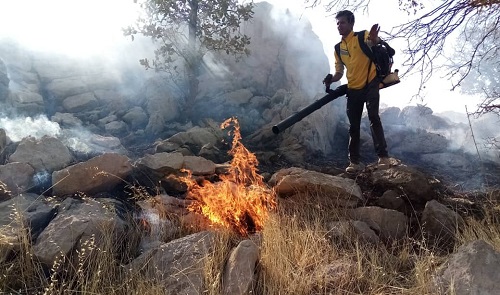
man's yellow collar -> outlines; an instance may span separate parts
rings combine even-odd
[[[353,38],[354,36],[354,31],[352,31],[345,37],[346,38],[342,37],[346,42]]]

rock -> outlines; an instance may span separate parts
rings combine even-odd
[[[473,295],[487,295],[500,294],[500,286],[498,283],[500,280],[500,253],[483,240],[476,240],[461,246],[456,252],[451,254],[446,263],[437,272],[434,282],[438,289],[440,294]]]
[[[97,99],[92,92],[87,92],[80,94],[70,96],[64,99],[62,103],[64,110],[70,113],[78,113],[82,112],[91,111],[95,109],[99,104]]]
[[[384,108],[380,110],[380,115],[381,119],[384,124],[384,128],[387,124],[388,126],[393,125],[401,125],[405,123],[400,120],[401,118],[399,117],[401,110],[397,107],[387,107],[389,108]]]
[[[12,228],[20,229],[26,226],[30,228],[32,236],[37,236],[45,227],[51,219],[55,209],[44,199],[35,194],[25,193],[21,193],[6,201],[0,203],[0,227],[9,226]]]
[[[123,236],[126,226],[125,221],[115,212],[119,211],[111,205],[115,201],[103,203],[104,199],[95,200],[91,199],[87,199],[83,201],[71,198],[67,198],[60,204],[57,215],[41,233],[33,247],[34,254],[41,262],[48,266],[52,266],[55,261],[62,255],[66,257],[71,257],[77,250],[81,252],[83,244],[87,241],[94,240],[96,247],[101,247],[106,242],[102,239],[113,239],[116,244],[119,237]]]
[[[44,199],[35,194],[20,194],[7,201],[0,202],[0,235],[3,239],[0,239],[0,263],[4,262],[14,251],[19,251],[25,246],[26,240],[35,240],[40,233],[47,225],[53,217],[55,213],[55,208],[47,203]]]
[[[115,69],[103,68],[98,70],[98,72],[88,74],[82,77],[84,81],[88,88],[88,89],[104,91],[109,91],[113,89],[119,85],[120,81],[120,75]]]
[[[430,241],[442,245],[447,245],[451,247],[454,245],[455,237],[456,233],[462,229],[465,224],[465,222],[459,214],[440,203],[435,200],[427,202],[423,211],[421,220],[423,233],[426,238]]]
[[[293,165],[299,165],[305,162],[307,151],[305,146],[297,141],[297,139],[293,137],[288,137],[281,142],[278,151],[279,155],[283,157]]]
[[[2,202],[11,199],[12,197],[11,191],[8,189],[7,185],[0,181],[0,202]]]
[[[280,197],[285,197],[302,192],[309,194],[320,194],[330,198],[339,206],[344,207],[355,207],[364,201],[360,187],[356,184],[354,180],[307,170],[300,168],[293,167],[291,168],[283,169],[274,174],[270,179],[269,183]]]
[[[0,165],[0,180],[5,184],[7,189],[15,195],[26,191],[34,186],[34,181],[35,171],[32,166],[26,163],[12,162],[5,165]]]
[[[216,146],[210,143],[207,143],[200,148],[198,155],[199,156],[212,161],[216,163],[221,163],[222,161],[223,163],[226,158],[222,151]]]
[[[75,127],[82,126],[82,121],[73,114],[69,113],[61,113],[57,112],[51,117],[51,121],[58,123],[62,127]]]
[[[34,116],[43,113],[45,109],[43,97],[39,93],[28,91],[11,91],[11,93],[8,100],[12,107],[16,109],[18,113],[24,114],[28,116]]]
[[[52,194],[59,196],[81,192],[91,195],[101,192],[105,192],[110,191],[129,176],[132,171],[132,167],[129,158],[119,154],[111,153],[107,153],[93,158],[85,162],[78,163],[52,173],[52,181],[53,185]]]
[[[328,288],[332,290],[336,290],[351,280],[355,276],[358,271],[358,263],[347,258],[342,258],[329,263],[330,264],[315,265],[315,276],[317,281],[317,285],[322,286],[328,286]]]
[[[183,167],[185,169],[190,170],[193,175],[211,175],[215,173],[216,166],[213,162],[202,157],[194,156],[184,156],[184,160]]]
[[[131,262],[129,266],[132,270],[142,274],[146,277],[158,279],[165,289],[165,294],[174,294],[197,295],[203,293],[203,278],[204,273],[203,266],[203,262],[213,247],[214,239],[213,234],[209,232],[198,232],[172,241],[168,243],[164,243],[157,247],[149,249]]]
[[[408,218],[402,213],[394,210],[381,208],[373,206],[366,207],[362,207],[350,210],[349,214],[353,219],[362,221],[368,224],[372,228],[379,228],[379,237],[384,241],[391,241],[405,238],[407,234],[408,224]]]
[[[347,241],[354,236],[360,239],[359,240],[368,244],[378,245],[380,243],[380,239],[374,230],[366,223],[362,221],[352,220],[347,221],[341,221],[333,222],[328,225],[328,232],[327,236],[331,239],[333,245],[337,245],[342,242]],[[378,232],[381,230],[377,227],[376,230]]]
[[[226,263],[223,275],[223,294],[228,295],[243,295],[250,294],[252,290],[252,285],[254,278],[255,271],[259,256],[259,250],[256,244],[250,240],[244,240],[239,243],[237,247],[232,250]]]
[[[411,202],[420,203],[424,203],[435,198],[436,198],[436,190],[440,185],[439,181],[413,168],[404,165],[400,165],[384,170],[376,170],[371,173],[371,178],[374,185],[384,191],[392,189],[393,190],[404,193]]]
[[[403,153],[410,153],[419,155],[421,154],[436,153],[440,153],[448,151],[449,140],[441,134],[435,133],[419,130],[415,132],[404,130],[405,135],[404,139],[397,144],[393,147],[394,152]]]
[[[405,202],[396,191],[392,190],[386,190],[380,198],[376,200],[376,205],[382,208],[395,210],[397,211],[404,212]]]
[[[217,145],[222,139],[222,135],[221,130],[216,130],[212,128],[203,128],[196,126],[186,131],[177,133],[166,140],[166,142],[175,144],[181,147],[185,146],[189,147],[193,154],[198,154],[202,147],[207,144]],[[162,149],[163,142],[159,142],[157,146],[157,151],[161,151]]]
[[[178,192],[186,192],[187,188],[186,184],[183,182],[176,176],[184,164],[184,156],[178,152],[172,153],[158,153],[151,155],[147,155],[137,160],[134,164],[135,169],[134,176],[140,184],[146,187],[156,187],[160,185],[166,189],[166,191],[171,193]]]
[[[92,134],[92,135],[90,139],[90,143],[94,144],[100,147],[104,148],[104,150],[118,150],[123,149],[123,147],[119,138],[110,136],[103,136],[96,134]]]
[[[242,105],[249,103],[250,99],[253,97],[253,93],[248,89],[241,89],[222,95],[221,100],[221,102],[225,105],[232,106],[236,106],[240,107]]]
[[[70,164],[73,159],[71,154],[67,147],[58,139],[53,137],[45,136],[38,140],[32,137],[28,137],[21,140],[16,150],[9,158],[9,162],[15,162],[26,163],[33,167],[36,172],[46,172],[51,173],[56,170],[61,169]]]
[[[136,106],[131,109],[122,117],[123,121],[127,123],[133,130],[144,128],[147,124],[149,119],[148,116],[144,110],[140,107]]]
[[[60,78],[54,79],[49,83],[47,84],[46,88],[47,94],[53,97],[57,103],[61,103],[65,99],[68,97],[78,95],[85,93],[89,91],[88,87],[80,77],[66,77],[64,78]]]
[[[105,128],[106,132],[114,136],[122,136],[128,132],[128,127],[126,123],[122,121],[112,121],[112,122],[105,124]]]
[[[401,111],[400,116],[400,120],[406,124],[404,125],[410,126],[414,129],[431,130],[443,129],[450,128],[449,123],[444,119],[433,114],[432,109],[426,106],[420,105],[415,106],[410,106],[404,107]]]
[[[174,98],[171,94],[172,92],[168,85],[165,81],[164,77],[157,76],[146,81],[143,89],[139,92],[143,93],[145,103],[144,108],[149,115],[149,120],[145,130],[149,135],[156,135],[162,132],[165,127],[165,123],[172,121],[180,117],[180,104],[178,99]]]
[[[184,163],[184,156],[180,153],[156,153],[152,155],[148,154],[136,161],[135,166],[145,169],[154,171],[165,174],[174,172],[179,170],[183,167]]]

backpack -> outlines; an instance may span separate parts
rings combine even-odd
[[[393,72],[391,72],[393,61],[393,56],[395,55],[395,51],[387,42],[383,41],[371,47],[371,50],[368,46],[364,41],[365,31],[361,31],[354,34],[358,36],[358,42],[364,54],[369,57],[371,61],[375,64],[376,68],[376,72],[381,84],[380,88],[388,87],[393,85],[399,83],[398,71],[397,69]],[[342,61],[340,53],[340,43],[335,44],[335,50],[341,61]]]

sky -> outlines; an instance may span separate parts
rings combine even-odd
[[[79,56],[103,55],[108,54],[119,45],[131,41],[122,35],[122,28],[131,23],[135,18],[137,6],[131,0],[0,0],[0,37],[5,36],[13,37],[34,48]],[[418,79],[410,77],[403,79],[401,83],[381,91],[381,103],[390,106],[396,106],[402,108],[408,105],[426,104],[436,112],[451,110],[465,113],[465,106],[474,111],[479,99],[464,95],[456,91],[450,92],[451,84],[436,74],[427,86],[427,93],[423,101],[413,98],[418,86]],[[330,68],[334,69],[334,45],[341,39],[336,28],[334,15],[327,14],[323,6],[319,6],[314,9],[306,9],[303,0],[268,0],[275,6],[282,9],[289,9],[299,17],[308,18],[314,31],[322,41],[325,53],[328,57],[330,62]],[[391,27],[406,21],[408,17],[405,12],[399,11],[397,0],[386,0],[381,8],[370,7],[369,14],[356,13],[355,30],[369,29],[373,23],[378,23],[382,30],[390,31]],[[395,56],[395,68],[404,60],[401,54]],[[318,82],[318,91],[322,92],[322,84]],[[390,44],[397,49],[398,45]],[[340,82],[346,82],[344,77]]]

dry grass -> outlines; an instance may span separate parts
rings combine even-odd
[[[307,200],[301,197],[302,204],[297,200],[282,200],[277,211],[272,213],[263,231],[253,236],[260,246],[260,256],[252,293],[265,295],[290,294],[298,295],[327,294],[434,294],[430,285],[431,277],[437,267],[446,259],[446,255],[438,254],[422,240],[416,241],[409,238],[391,245],[383,247],[365,244],[354,235],[335,242],[330,239],[328,233],[328,223],[342,218],[346,214],[335,209],[329,201],[321,196],[308,196]],[[23,227],[19,227],[16,256],[0,264],[0,294],[165,294],[165,288],[159,283],[161,278],[147,277],[129,270],[125,264],[135,256],[139,227],[129,232],[131,236],[118,239],[128,243],[117,248],[117,240],[105,234],[103,240],[94,237],[82,242],[73,257],[60,256],[49,269],[45,269],[34,257],[28,231]],[[222,294],[223,272],[230,251],[242,238],[221,230],[216,236],[212,250],[205,260],[205,294],[213,295]],[[467,219],[467,225],[459,236],[457,246],[475,239],[483,239],[500,249],[500,230],[498,208],[492,204],[485,204],[486,217],[480,220],[471,218]],[[16,217],[20,223],[20,213]],[[7,242],[0,237],[0,242]]]

